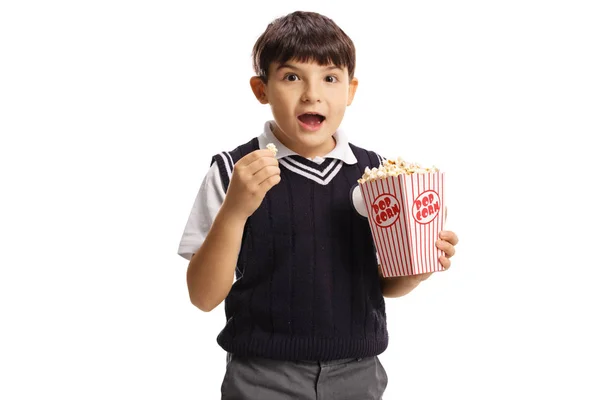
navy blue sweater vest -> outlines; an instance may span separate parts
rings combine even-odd
[[[284,360],[327,360],[378,355],[386,349],[388,342],[384,299],[382,295],[374,246],[367,219],[356,212],[352,202],[351,194],[366,166],[379,166],[380,158],[375,153],[350,145],[359,162],[349,166],[338,159],[327,159],[320,165],[299,156],[291,156],[280,159],[281,181],[268,192],[261,205],[246,222],[236,272],[237,279],[225,300],[226,325],[217,338],[219,345],[226,351],[243,356],[253,356]],[[258,149],[258,139],[254,139],[228,153],[222,153],[212,158],[218,164],[225,191],[228,186],[233,165],[246,154]]]

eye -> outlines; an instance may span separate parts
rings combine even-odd
[[[338,82],[338,81],[337,77],[333,76],[327,76],[325,79],[325,81],[329,83],[333,83]]]
[[[284,80],[290,81],[291,82],[296,81],[300,78],[295,74],[286,74],[284,78]]]

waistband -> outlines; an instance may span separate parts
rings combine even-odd
[[[346,364],[354,362],[359,362],[364,358],[343,358],[345,359],[340,359],[324,361],[303,360],[299,360],[295,363],[318,365],[322,367],[325,366],[337,365],[342,364]]]
[[[338,359],[323,361],[307,360],[285,361],[279,361],[280,362],[285,363],[308,364],[310,365],[329,366],[359,362],[365,358],[361,357],[359,358],[348,358]],[[232,359],[234,355],[228,351],[226,361],[228,364]],[[256,359],[261,359],[261,357],[252,357]],[[366,358],[371,358],[370,356]],[[277,361],[279,360],[275,360],[273,361]]]

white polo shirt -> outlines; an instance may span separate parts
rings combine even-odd
[[[225,198],[225,193],[221,180],[217,163],[213,163],[203,181],[194,202],[179,245],[178,254],[190,261],[192,256],[199,248],[205,239],[216,216]],[[333,136],[336,142],[335,148],[329,153],[323,157],[316,157],[310,161],[320,164],[328,158],[338,159],[347,164],[356,164],[357,160],[348,143],[347,136],[339,129]],[[282,144],[271,131],[271,125],[275,121],[267,121],[264,126],[264,132],[258,137],[259,149],[265,149],[268,143],[273,143],[278,150],[276,157],[279,160],[297,154]],[[365,205],[359,190],[354,190],[352,194],[354,206],[358,213],[366,217],[367,213]],[[291,166],[290,170],[302,174],[301,170]],[[288,165],[294,160],[289,159],[282,162]]]

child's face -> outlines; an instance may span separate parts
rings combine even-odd
[[[347,68],[340,68],[333,65],[321,66],[314,62],[304,63],[292,60],[282,64],[274,64],[270,66],[268,83],[264,84],[256,76],[251,83],[255,94],[261,103],[270,104],[275,121],[274,134],[286,147],[305,157],[324,156],[336,146],[332,136],[341,124],[346,108],[352,102],[358,82],[355,78],[350,82]]]

